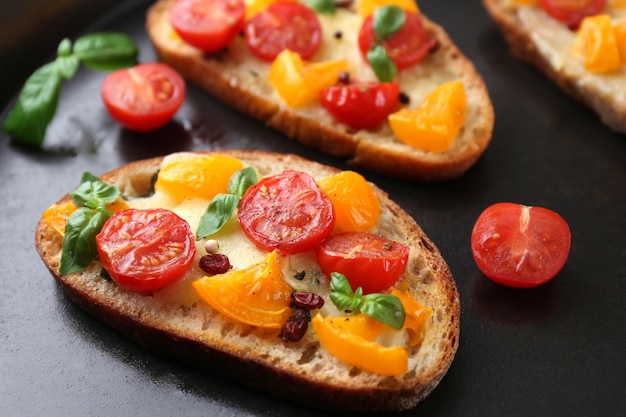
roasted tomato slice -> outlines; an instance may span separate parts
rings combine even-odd
[[[169,19],[173,28],[185,42],[197,48],[207,52],[214,52],[226,48],[243,27],[246,7],[242,0],[179,0],[170,8]]]
[[[568,225],[562,217],[553,211],[543,208],[511,203],[497,203],[484,210],[475,223],[471,236],[471,248],[476,263],[486,276],[496,282],[507,286],[524,288],[538,286],[552,279],[563,267],[568,257],[571,241],[571,235]]]
[[[399,70],[404,69],[416,64],[424,58],[427,54],[437,43],[436,39],[431,38],[429,34],[425,29],[419,13],[411,12],[405,10],[406,19],[404,24],[400,30],[384,41],[382,44],[390,58]],[[376,35],[373,26],[373,15],[369,15],[364,21],[361,27],[358,38],[359,47],[364,57],[366,57],[369,50],[376,42]]]
[[[288,49],[300,55],[302,59],[307,59],[314,55],[320,47],[322,38],[322,30],[316,13],[301,3],[290,1],[280,1],[270,5],[266,10],[255,15],[246,23],[244,31],[246,41],[251,50],[258,58],[270,62],[274,60],[283,50]]]
[[[186,94],[185,83],[180,74],[167,65],[159,63],[144,63],[131,68],[118,70],[111,73],[105,78],[101,87],[101,96],[106,108],[113,119],[127,129],[138,131],[146,131],[156,129],[168,123],[183,103]]]
[[[574,29],[578,27],[580,23],[585,17],[598,14],[603,11],[606,6],[607,2],[606,0],[539,0],[540,5],[545,12],[553,18],[562,22],[572,29]]]
[[[334,210],[331,202],[327,196],[323,194],[311,176],[303,172],[288,170],[280,174],[265,178],[249,189],[241,200],[238,215],[239,221],[244,232],[257,246],[270,251],[275,249],[284,254],[289,254],[301,252],[314,248],[331,233],[335,222]]]
[[[408,246],[371,233],[357,232],[348,232],[331,236],[320,245],[317,250],[317,261],[324,273],[329,276],[333,272],[338,272],[346,276],[353,290],[361,287],[364,294],[381,292],[393,286],[405,271],[408,260],[409,250]]]
[[[194,236],[188,223],[171,211],[158,208],[150,209],[129,209],[115,212],[104,225],[96,240],[99,257],[105,270],[119,286],[132,291],[154,291],[174,282],[183,276],[192,264],[196,251]]]
[[[374,129],[387,119],[388,115],[395,111],[399,103],[400,90],[397,83],[362,83],[332,86],[322,90],[320,96],[320,102],[336,119],[354,129]]]

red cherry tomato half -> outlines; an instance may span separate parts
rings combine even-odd
[[[607,0],[540,0],[540,5],[545,12],[553,18],[562,22],[572,29],[576,28],[585,17],[598,14],[606,7]]]
[[[214,52],[225,48],[237,35],[243,27],[246,10],[245,3],[241,0],[178,0],[169,10],[169,19],[173,28],[185,42],[197,48],[207,52]]]
[[[364,83],[356,84],[332,86],[321,91],[320,98],[321,103],[336,119],[354,129],[375,129],[398,107],[400,91],[397,83]]]
[[[331,202],[326,195],[322,193],[311,176],[303,172],[288,170],[280,174],[265,178],[249,189],[241,199],[238,215],[239,221],[244,232],[257,246],[270,251],[275,249],[284,254],[291,254],[305,251],[313,248],[331,233],[335,222],[334,210]]]
[[[186,94],[185,83],[181,76],[169,66],[159,63],[144,63],[131,68],[118,70],[111,73],[105,78],[101,87],[101,95],[106,108],[113,119],[127,129],[138,131],[154,130],[168,123],[183,103]]]
[[[322,30],[316,13],[301,3],[291,1],[283,2],[279,1],[270,5],[266,10],[255,15],[247,22],[244,30],[246,42],[251,50],[258,58],[270,62],[274,60],[283,50],[287,49],[299,54],[304,61],[314,55],[320,47],[322,38]]]
[[[194,236],[188,223],[170,210],[156,208],[143,210],[129,209],[116,212],[109,218],[96,238],[98,254],[104,268],[119,286],[134,291],[155,291],[180,279],[190,267],[196,252],[196,248]]]
[[[511,203],[497,203],[484,210],[475,223],[471,236],[471,247],[474,258],[478,266],[484,274],[495,282],[512,287],[525,288],[541,285],[553,278],[563,267],[568,257],[571,241],[571,235],[568,225],[560,215],[548,209]]]
[[[400,30],[385,40],[382,44],[390,58],[399,70],[412,66],[422,60],[427,54],[437,43],[436,39],[432,39],[424,27],[420,15],[417,13],[405,10],[406,21]],[[373,15],[369,15],[364,21],[361,27],[358,38],[359,47],[363,56],[366,58],[367,53],[376,42],[376,37],[373,25]]]
[[[409,250],[407,245],[395,242],[380,236],[363,232],[347,232],[331,236],[317,248],[317,261],[324,273],[328,276],[333,272],[338,272],[346,276],[353,290],[361,287],[364,294],[382,292],[395,284],[405,271],[408,260]]]

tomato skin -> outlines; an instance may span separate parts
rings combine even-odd
[[[104,268],[120,287],[133,291],[145,292],[158,290],[180,279],[192,264],[196,251],[195,238],[188,223],[171,211],[159,208],[143,209],[127,209],[114,213],[105,224],[96,238],[98,254]]]
[[[606,7],[607,0],[539,0],[541,8],[551,17],[564,23],[571,28],[577,28],[578,26],[585,17],[598,14]]]
[[[409,252],[408,246],[373,234],[361,232],[347,232],[331,236],[317,248],[317,261],[324,273],[328,276],[333,272],[338,272],[346,276],[353,290],[361,287],[364,294],[383,292],[395,284],[405,271],[408,260]]]
[[[259,247],[269,251],[276,250],[282,254],[291,254],[311,250],[331,233],[335,222],[335,215],[331,201],[319,188],[310,175],[299,171],[287,170],[279,174],[265,178],[249,189],[241,199],[238,214],[240,224],[245,234]]]
[[[419,13],[412,12],[405,10],[406,19],[404,24],[401,29],[382,43],[390,58],[399,70],[410,67],[420,62],[437,43],[436,39],[432,39],[424,27]],[[376,37],[373,26],[373,15],[369,15],[364,21],[359,32],[358,41],[359,47],[364,58],[367,59],[367,53],[372,46],[376,43]]]
[[[571,243],[571,233],[568,225],[560,215],[549,209],[505,202],[495,204],[485,209],[477,219],[471,234],[471,245],[473,256],[478,266],[487,277],[503,285],[520,288],[529,288],[544,284],[553,278],[563,267],[569,254]]]
[[[187,43],[205,52],[215,52],[227,47],[243,27],[246,10],[245,3],[241,0],[179,0],[170,8],[169,15],[170,23],[178,35]]]
[[[320,91],[320,102],[336,119],[354,129],[374,129],[387,119],[388,115],[396,109],[399,103],[400,89],[397,83],[391,82],[387,83],[365,83],[333,86]]]
[[[274,60],[283,50],[288,49],[299,54],[305,60],[313,56],[321,46],[322,36],[322,29],[316,13],[301,3],[290,1],[280,1],[270,5],[266,10],[255,15],[246,24],[244,30],[245,39],[250,49],[259,59],[270,62]]]
[[[104,79],[101,88],[101,96],[105,106],[113,119],[125,128],[136,131],[147,131],[156,129],[168,123],[181,106],[185,98],[186,93],[185,82],[178,72],[163,63],[144,63],[128,69],[123,69],[112,72]]]

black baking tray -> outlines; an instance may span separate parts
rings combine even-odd
[[[479,1],[422,0],[421,10],[443,25],[485,78],[494,104],[496,121],[492,144],[475,166],[461,178],[444,183],[424,184],[393,180],[362,171],[416,219],[442,252],[456,279],[462,306],[460,347],[450,370],[432,394],[406,416],[618,416],[626,407],[626,138],[603,127],[597,116],[565,95],[533,69],[513,59]],[[142,134],[127,132],[110,120],[99,98],[99,86],[104,74],[82,69],[72,81],[65,83],[56,117],[48,131],[46,152],[17,146],[0,133],[0,249],[0,416],[310,416],[327,415],[260,394],[178,362],[146,351],[79,310],[58,288],[34,250],[34,227],[42,211],[77,184],[84,170],[99,174],[131,161],[182,150],[248,148],[292,153],[345,169],[345,162],[323,155],[236,113],[189,85],[187,101],[172,123],[157,132]],[[140,61],[156,59],[144,31],[144,15],[150,1],[47,2],[34,0],[0,5],[0,20],[1,32],[0,105],[9,108],[23,82],[35,68],[51,59],[60,40],[97,30],[120,30],[129,34],[140,44]],[[483,276],[472,259],[469,242],[472,225],[484,207],[502,200],[547,207],[561,213],[573,232],[571,254],[562,272],[546,285],[525,291],[496,285]]]

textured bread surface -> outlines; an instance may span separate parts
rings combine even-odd
[[[157,293],[146,294],[127,291],[100,276],[101,265],[95,261],[83,272],[60,276],[58,271],[63,237],[41,221],[36,227],[36,248],[51,273],[72,300],[96,317],[147,348],[175,359],[206,367],[210,372],[259,389],[281,398],[318,408],[352,410],[402,410],[412,408],[435,388],[450,366],[458,346],[460,309],[458,292],[448,267],[438,250],[411,217],[372,184],[383,210],[374,232],[410,246],[410,257],[406,272],[397,285],[411,294],[417,301],[433,310],[422,344],[410,350],[408,372],[398,377],[380,376],[343,363],[332,356],[322,347],[311,328],[300,342],[283,342],[276,332],[269,332],[225,318],[202,301],[190,305],[176,302],[163,302]],[[336,173],[336,169],[294,156],[254,151],[219,151],[218,154],[229,154],[255,167],[261,176],[276,174],[286,169],[296,169],[308,172],[317,180]],[[160,165],[162,157],[132,163],[101,176],[104,181],[118,185],[126,199],[143,196],[150,188],[152,179]],[[68,194],[58,202],[68,200]]]
[[[468,113],[465,125],[449,150],[441,153],[425,151],[406,145],[395,138],[387,122],[377,131],[354,130],[336,121],[317,103],[295,108],[286,107],[265,78],[269,65],[256,59],[248,49],[242,37],[237,37],[228,48],[216,54],[205,54],[182,41],[175,33],[169,22],[168,12],[173,0],[164,0],[156,3],[148,10],[146,26],[149,36],[160,59],[179,71],[184,77],[218,99],[240,111],[263,122],[308,146],[316,148],[333,156],[344,159],[354,168],[368,170],[392,177],[421,181],[440,181],[460,176],[478,160],[490,143],[494,122],[493,107],[485,84],[473,65],[454,44],[444,30],[424,16],[425,25],[428,31],[438,42],[438,48],[417,65],[409,70],[401,71],[397,79],[399,83],[408,82],[417,88],[402,91],[410,97],[411,106],[415,107],[439,83],[454,80],[463,80],[468,98]],[[336,43],[355,42],[358,28],[345,32],[340,40],[329,35],[324,46],[311,60],[325,60]],[[362,61],[360,71],[370,70]],[[359,47],[355,45],[345,53],[357,51]]]
[[[587,71],[582,60],[571,53],[576,33],[550,17],[538,6],[519,5],[510,0],[483,0],[484,5],[498,26],[513,55],[537,68],[564,91],[596,112],[604,124],[617,132],[626,133],[626,98],[623,93],[626,86],[626,71],[623,67],[613,72],[597,74]]]

